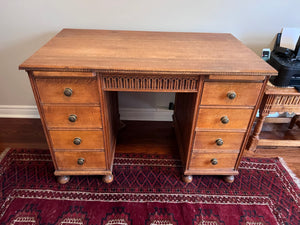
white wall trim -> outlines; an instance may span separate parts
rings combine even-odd
[[[37,107],[36,106],[24,105],[0,105],[0,118],[40,118]]]
[[[119,109],[121,120],[131,120],[150,121],[172,121],[173,110],[170,110],[162,108],[121,108]]]
[[[172,121],[172,118],[173,110],[169,110],[164,108],[121,108],[119,109],[121,117],[121,120],[138,120],[143,121],[141,120],[148,121]],[[0,105],[0,118],[40,118],[37,107],[36,106],[22,105]]]

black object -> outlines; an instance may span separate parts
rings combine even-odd
[[[173,102],[170,102],[169,104],[169,108],[168,109],[170,110],[174,110],[175,106]]]
[[[270,51],[268,50],[269,51],[265,50],[263,51],[262,52],[262,58],[266,58],[269,59],[270,57]]]
[[[272,51],[270,59],[268,63],[278,71],[278,76],[270,78],[270,82],[275,85],[278,86],[284,87],[285,86],[296,86],[300,85],[300,53],[299,49],[300,43],[300,38],[299,38],[296,46],[295,51],[286,48],[280,47],[281,32],[277,36],[273,51]]]

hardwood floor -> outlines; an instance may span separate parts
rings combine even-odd
[[[129,153],[134,151],[135,152],[154,154],[172,154],[179,155],[177,144],[175,137],[175,133],[172,127],[172,122],[166,122],[154,121],[150,122],[140,121],[125,121],[125,127],[119,131],[117,142],[116,152]]]
[[[118,142],[116,149],[117,152],[123,152],[127,153],[132,152],[136,152],[162,154],[178,154],[177,144],[171,122],[160,122],[150,121],[146,122],[136,121],[125,121],[126,126],[119,132]],[[38,119],[16,119],[0,118],[0,150],[3,151],[6,147],[23,148],[37,148],[48,149],[40,120]],[[251,157],[266,157],[270,158],[275,157],[282,157],[287,163],[290,169],[300,178],[300,147],[258,147],[256,152],[252,152],[246,151],[244,155]],[[276,138],[287,139],[298,139],[300,136],[300,128],[296,127],[292,130],[288,130],[288,124],[265,124],[261,136],[265,138],[276,139]]]
[[[245,151],[244,156],[255,157],[264,157],[268,158],[275,157],[282,157],[285,161],[291,170],[296,174],[299,179],[300,177],[300,146],[298,147],[258,147],[256,152],[249,151]],[[293,129],[288,129],[289,123],[264,123],[263,129],[261,135],[260,133],[260,138],[274,140],[300,140],[300,128],[295,125]]]
[[[40,119],[27,119],[5,118],[0,118],[0,149],[2,150],[7,147],[22,148],[37,148],[48,149],[48,147]]]

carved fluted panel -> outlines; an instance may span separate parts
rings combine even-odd
[[[168,76],[160,77],[162,76],[140,75],[103,75],[103,89],[111,91],[149,91],[154,92],[152,91],[169,92],[197,92],[198,87],[199,83],[199,76]]]
[[[300,111],[300,96],[275,96],[274,102],[272,106],[271,111],[276,112],[292,112],[299,113]]]

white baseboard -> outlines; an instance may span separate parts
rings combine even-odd
[[[160,108],[121,108],[119,109],[121,117],[121,120],[130,120],[151,121],[172,121],[172,118],[173,110],[164,109]],[[40,118],[38,111],[36,106],[20,105],[0,105],[0,118]]]
[[[40,118],[37,107],[36,106],[22,105],[0,105],[0,118]]]
[[[150,121],[172,121],[172,116],[174,111],[162,108],[120,108],[119,111],[121,120],[131,120]]]

